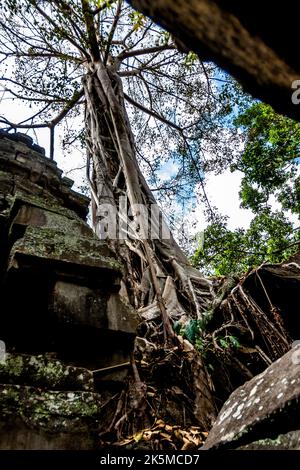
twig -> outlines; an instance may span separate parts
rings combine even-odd
[[[126,363],[122,363],[106,367],[100,369],[92,370],[91,372],[94,374],[104,372],[111,370],[113,370],[130,366],[130,362],[124,362]]]

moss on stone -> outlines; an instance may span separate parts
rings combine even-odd
[[[6,353],[5,362],[0,364],[0,373],[3,371],[9,371],[9,373],[13,378],[17,378],[22,374],[23,368],[23,360],[22,356],[16,356],[13,361],[8,353],[7,355]]]
[[[270,437],[257,440],[240,447],[236,450],[300,450],[300,430],[293,430],[284,434],[280,434],[276,437],[272,438]]]
[[[64,432],[74,432],[74,423],[77,422],[77,425],[83,425],[88,422],[92,422],[95,427],[101,418],[102,401],[100,395],[96,393],[81,391],[68,392],[43,390],[32,387],[15,385],[0,385],[0,408],[2,416],[7,419],[11,416],[19,417],[28,424],[39,429],[44,429],[49,432],[57,431]]]
[[[106,244],[98,240],[85,237],[74,236],[74,234],[52,228],[38,227],[28,226],[24,237],[15,243],[12,250],[10,259],[13,259],[16,252],[47,259],[52,259],[65,262],[84,265],[97,268],[104,268],[113,270],[121,273],[123,269],[121,265],[111,253]]]
[[[66,232],[64,233],[69,233],[76,234],[80,237],[87,237],[96,240],[96,238],[91,228],[86,225],[82,220],[68,217],[64,215],[56,213],[51,211],[45,210],[44,214],[46,218],[46,224],[47,228],[60,230]]]
[[[86,390],[93,391],[94,385],[93,374],[89,370],[79,367],[67,366],[59,360],[50,359],[44,355],[32,356],[6,353],[6,361],[0,364],[0,382],[12,384],[26,384],[53,389]]]
[[[44,192],[41,196],[30,193],[29,194],[22,191],[18,188],[16,194],[16,198],[20,200],[33,206],[41,208],[47,211],[59,214],[72,220],[75,220],[79,222],[84,223],[83,221],[76,213],[69,209],[62,206],[59,200],[53,196],[49,194],[45,197]],[[39,190],[41,188],[37,186]]]

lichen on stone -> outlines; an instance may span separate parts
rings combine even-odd
[[[25,384],[49,388],[53,390],[57,389],[60,390],[68,389],[73,390],[85,390],[94,391],[94,385],[93,374],[89,370],[79,367],[68,366],[56,359],[50,359],[44,355],[39,355],[35,356],[31,355],[13,354],[7,353],[5,361],[0,364],[0,382],[12,384]]]

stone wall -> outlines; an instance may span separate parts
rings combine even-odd
[[[0,256],[1,340],[5,342],[7,350],[6,359],[0,366],[0,411],[2,415],[0,433],[0,449],[94,448],[97,434],[109,415],[103,405],[123,384],[135,338],[136,316],[130,306],[124,304],[119,295],[122,267],[106,243],[98,239],[85,221],[88,211],[89,199],[71,189],[73,181],[63,176],[55,163],[45,158],[45,151],[33,143],[31,138],[21,133],[10,134],[0,131]]]

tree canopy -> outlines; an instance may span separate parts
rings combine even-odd
[[[242,172],[240,195],[241,207],[253,210],[254,217],[248,230],[242,228],[232,231],[227,229],[226,218],[219,217],[208,227],[203,248],[198,249],[194,256],[194,263],[198,266],[209,271],[224,275],[233,272],[242,272],[253,266],[257,266],[265,261],[274,262],[279,262],[285,259],[298,249],[300,240],[299,235],[299,227],[292,224],[289,213],[299,220],[300,210],[299,175],[299,155],[300,127],[299,123],[278,114],[268,105],[261,103],[255,103],[239,114],[234,121],[235,125],[242,128],[245,142],[244,149],[241,154],[230,166],[232,171],[238,170]]]
[[[178,201],[189,198],[192,190],[197,186],[202,186],[202,196],[207,206],[208,202],[203,193],[203,181],[206,170],[215,162],[230,158],[228,131],[221,120],[228,110],[230,92],[236,85],[214,65],[201,62],[194,53],[182,53],[171,35],[165,32],[144,16],[136,12],[122,1],[39,1],[5,0],[1,5],[1,61],[3,72],[1,83],[6,99],[21,99],[30,103],[34,111],[24,122],[7,122],[7,117],[3,114],[0,122],[8,129],[36,129],[40,127],[49,128],[52,134],[50,157],[54,155],[54,128],[67,119],[63,142],[65,146],[84,140],[83,127],[77,118],[76,126],[71,124],[75,117],[83,115],[84,103],[82,80],[90,60],[102,58],[104,64],[114,69],[123,82],[125,99],[135,140],[137,156],[143,172],[148,179],[158,198],[166,202],[176,193]],[[166,182],[161,179],[159,171],[165,162],[170,162],[174,170]]]

